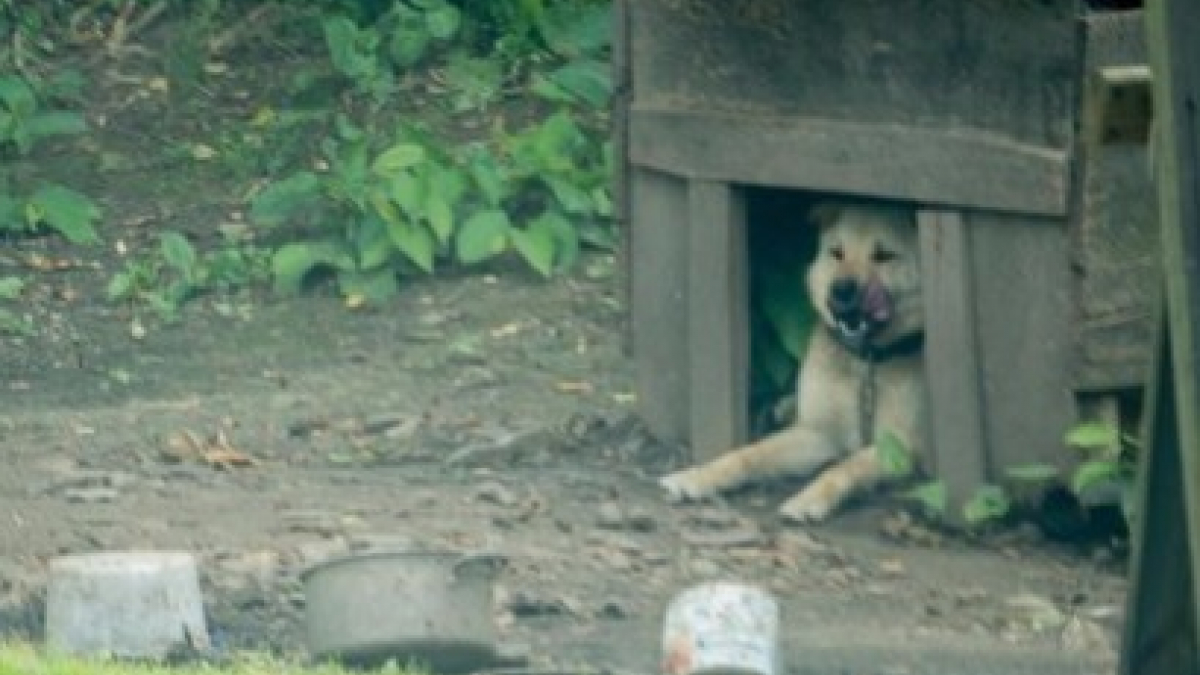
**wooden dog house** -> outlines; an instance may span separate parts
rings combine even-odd
[[[1065,463],[1062,436],[1074,419],[1079,376],[1078,283],[1072,272],[1083,178],[1073,172],[1084,65],[1080,12],[1074,0],[623,0],[617,3],[617,145],[622,159],[617,196],[626,231],[632,352],[637,365],[641,415],[658,436],[689,444],[696,459],[705,459],[747,440],[749,383],[747,205],[750,186],[897,200],[917,207],[928,321],[926,343],[933,434],[932,467],[959,499],[1006,467],[1033,462]],[[1125,179],[1094,179],[1096,196]]]

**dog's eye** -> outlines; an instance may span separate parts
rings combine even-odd
[[[884,249],[878,249],[872,252],[872,262],[879,264],[886,263],[893,261],[898,257],[896,252]]]
[[[842,261],[844,257],[844,252],[841,246],[834,246],[829,249],[829,254],[837,261]]]

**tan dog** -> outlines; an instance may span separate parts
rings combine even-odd
[[[814,479],[779,510],[786,519],[801,522],[822,521],[854,492],[872,487],[888,476],[872,442],[886,433],[894,434],[911,454],[925,447],[925,398],[922,356],[923,318],[920,270],[914,212],[904,207],[861,202],[840,202],[816,206],[810,217],[820,228],[820,248],[807,273],[808,292],[823,324],[815,329],[799,374],[797,422],[791,428],[706,463],[664,477],[659,482],[675,499],[700,499],[755,480],[787,475],[817,475]]]

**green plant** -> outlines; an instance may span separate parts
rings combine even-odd
[[[1082,422],[1069,430],[1064,437],[1065,444],[1083,454],[1083,461],[1075,468],[1070,481],[1071,490],[1083,504],[1095,501],[1096,495],[1115,490],[1125,519],[1129,522],[1135,516],[1133,500],[1137,461],[1141,451],[1141,445],[1138,439],[1122,432],[1116,424],[1101,422]]]
[[[0,305],[0,334],[6,334],[28,336],[34,333],[32,322],[28,318]],[[17,301],[24,292],[27,283],[22,279],[14,276],[0,277],[0,302]]]
[[[378,101],[383,101],[394,91],[395,70],[411,67],[424,59],[439,45],[446,44],[458,33],[461,20],[460,10],[444,0],[413,0],[409,2],[393,2],[388,10],[368,25],[363,26],[348,14],[335,12],[323,16],[321,22],[325,42],[335,69],[352,82],[359,93],[370,94]]]
[[[179,232],[167,231],[160,234],[158,252],[135,257],[127,262],[110,280],[105,293],[110,301],[131,301],[147,305],[164,321],[175,321],[183,304],[201,293],[232,290],[266,279],[267,255],[263,250],[230,240],[216,250],[202,254]]]
[[[17,232],[32,232],[45,228],[56,231],[72,242],[80,244],[93,243],[99,239],[93,225],[101,215],[100,209],[85,195],[55,183],[41,183],[29,195],[13,188],[11,176],[0,172],[0,231]],[[0,153],[12,152],[25,157],[43,140],[58,136],[81,133],[87,129],[82,115],[72,111],[43,109],[34,88],[20,76],[0,76]]]
[[[605,227],[612,214],[607,182],[611,169],[609,155],[601,150],[599,135],[589,135],[564,111],[514,135],[501,134],[495,144],[473,143],[456,148],[424,130],[403,125],[386,148],[373,152],[370,135],[339,115],[336,135],[323,143],[326,172],[302,170],[268,186],[251,200],[252,221],[267,228],[298,221],[318,230],[317,235],[282,245],[275,254],[273,268],[276,288],[285,294],[299,291],[310,274],[319,269],[332,270],[344,296],[373,301],[383,300],[398,290],[397,275],[410,271],[433,272],[439,260],[449,258],[470,265],[513,251],[544,277],[574,261],[582,241],[605,246]]]

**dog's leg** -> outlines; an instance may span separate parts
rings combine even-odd
[[[810,474],[836,458],[840,452],[824,434],[802,427],[794,427],[768,437],[756,443],[736,449],[708,463],[674,473],[660,479],[660,484],[674,499],[701,499],[760,478],[788,475]]]
[[[869,489],[885,479],[885,472],[873,446],[860,450],[844,460],[828,468],[796,495],[786,502],[780,509],[780,514],[789,521],[805,523],[823,521],[854,492]]]

